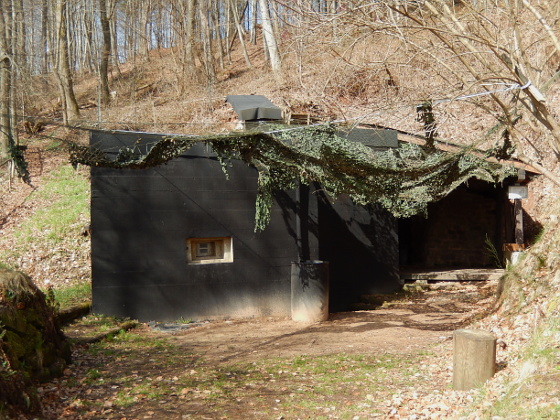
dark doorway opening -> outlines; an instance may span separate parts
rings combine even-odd
[[[508,206],[503,186],[498,186],[478,180],[471,180],[456,189],[446,197],[438,202],[429,205],[427,216],[421,215],[399,220],[399,260],[401,268],[453,269],[470,268],[495,268],[497,264],[496,257],[502,258],[501,246],[505,232],[505,207]],[[493,255],[492,246],[498,255]]]

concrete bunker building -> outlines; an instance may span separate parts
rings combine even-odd
[[[431,208],[428,220],[421,217],[399,220],[377,205],[357,205],[344,195],[333,201],[322,192],[319,184],[292,191],[280,191],[275,195],[270,225],[262,232],[254,232],[257,171],[242,161],[233,161],[226,181],[220,163],[207,145],[199,142],[187,152],[164,165],[143,169],[116,169],[97,167],[91,168],[91,220],[93,311],[100,313],[143,320],[211,319],[291,316],[291,263],[301,258],[328,262],[330,283],[329,302],[331,312],[347,310],[364,295],[395,291],[403,285],[402,272],[418,269],[490,267],[493,262],[483,247],[488,236],[500,251],[503,242],[512,242],[512,207],[507,203],[506,185],[496,187],[479,181],[463,185]],[[162,138],[161,134],[109,131],[91,131],[90,144],[110,154],[123,147],[135,147],[145,151]],[[398,147],[401,132],[364,126],[347,134],[349,139],[376,148]],[[258,97],[263,109],[250,111],[251,98],[227,97],[239,115],[277,120],[280,115],[275,107]]]

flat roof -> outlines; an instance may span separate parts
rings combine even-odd
[[[380,128],[353,128],[347,131],[345,130],[338,130],[336,134],[351,141],[358,142],[373,148],[398,148],[398,136],[395,130]]]

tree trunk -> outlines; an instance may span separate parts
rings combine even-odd
[[[83,20],[81,30],[83,31],[83,35],[78,37],[82,46],[79,50],[83,56],[81,58],[82,68],[84,71],[91,72],[96,68],[92,50],[94,45],[94,41],[97,30],[94,24],[95,20],[95,14],[93,5],[89,5],[83,9],[82,20]]]
[[[100,87],[100,100],[102,105],[108,105],[110,101],[109,80],[108,76],[109,62],[111,50],[110,14],[107,5],[107,0],[99,0],[101,31],[102,29],[103,41],[101,47],[99,71]]]
[[[281,75],[281,62],[276,39],[273,29],[267,0],[259,0],[264,40],[265,40],[270,59],[271,69],[278,79]]]
[[[13,51],[18,53],[17,54],[16,62],[20,72],[27,70],[28,56],[27,58],[25,39],[26,26],[23,14],[23,0],[12,0],[12,28],[13,32],[12,36],[12,40],[14,48]]]
[[[257,43],[257,0],[251,0],[251,21],[250,38],[250,42],[254,45],[258,44]]]
[[[11,126],[10,105],[12,60],[9,48],[9,43],[7,37],[8,31],[6,30],[9,23],[5,19],[10,19],[11,15],[6,9],[6,5],[0,2],[0,164],[10,157],[10,149],[12,128]]]
[[[231,44],[232,32],[235,36],[235,32],[232,29],[232,24],[233,18],[232,20],[233,13],[232,8],[230,2],[226,2],[225,7],[225,50],[229,65],[232,62],[231,57]]]
[[[185,52],[186,58],[187,70],[191,77],[195,76],[196,72],[195,53],[195,35],[194,31],[196,20],[196,14],[197,0],[187,0],[187,8],[186,31],[186,39]]]
[[[239,38],[241,46],[246,63],[249,68],[253,68],[251,63],[246,49],[245,44],[243,37],[243,30],[240,21],[240,19],[237,7],[233,0],[230,0],[230,4],[232,9],[234,21]]]
[[[112,52],[112,59],[113,57],[112,64],[113,68],[119,76],[121,76],[121,72],[119,64],[119,52],[118,45],[116,41],[117,37],[117,21],[114,17],[111,19],[109,19],[110,27],[111,44]],[[113,13],[117,13],[115,11],[117,4],[116,0],[110,0],[111,5],[109,8]]]
[[[140,9],[140,18],[138,34],[139,37],[138,42],[139,43],[138,47],[139,55],[149,58],[149,47],[148,23],[148,17],[151,11],[151,2],[148,0],[144,0]]]
[[[56,35],[57,39],[56,58],[56,75],[58,80],[61,96],[63,115],[63,122],[67,126],[70,122],[79,118],[79,108],[74,93],[72,75],[70,68],[68,50],[67,27],[67,15],[66,11],[67,5],[67,0],[57,0],[56,7]]]
[[[19,145],[17,126],[18,117],[17,112],[17,101],[16,92],[19,90],[15,87],[21,82],[22,77],[27,69],[27,56],[25,48],[25,26],[23,16],[23,4],[21,0],[11,0],[12,7],[11,42],[11,54],[14,61],[14,65],[12,65],[10,81],[10,94],[9,92],[10,104],[9,106],[10,112],[11,142],[15,146]],[[17,51],[17,56],[13,53]]]
[[[225,66],[224,63],[224,51],[222,42],[222,38],[220,34],[221,28],[220,16],[217,3],[213,3],[212,10],[212,16],[214,29],[213,31],[217,46],[220,69],[223,70]]]
[[[203,57],[205,71],[207,79],[209,85],[213,85],[216,80],[216,74],[214,66],[214,61],[212,44],[211,31],[209,20],[209,15],[210,11],[207,4],[206,7],[204,7],[199,10],[200,22],[202,30],[201,36],[203,39],[203,43],[204,59]]]

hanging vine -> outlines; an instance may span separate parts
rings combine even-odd
[[[379,203],[396,217],[407,217],[427,211],[427,205],[442,198],[471,177],[494,183],[501,182],[504,178],[514,175],[513,167],[489,162],[485,159],[488,155],[479,156],[469,147],[453,153],[430,149],[429,154],[418,145],[405,143],[396,148],[383,151],[374,150],[358,142],[354,142],[337,135],[334,126],[321,126],[273,133],[254,132],[235,133],[228,135],[192,137],[183,136],[163,137],[145,155],[129,148],[121,148],[116,155],[109,155],[101,150],[75,145],[71,149],[71,160],[73,164],[79,163],[98,167],[142,169],[163,164],[185,152],[198,142],[209,143],[227,172],[228,160],[241,159],[258,170],[258,181],[256,207],[256,230],[263,230],[268,224],[275,191],[293,189],[299,181],[305,184],[317,182],[327,194],[334,197],[346,193],[358,204]]]

